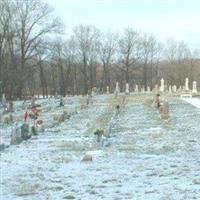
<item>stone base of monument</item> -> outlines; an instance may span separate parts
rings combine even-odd
[[[200,97],[200,93],[192,93],[192,97]]]
[[[192,93],[183,93],[179,95],[181,96],[179,97],[183,98],[187,97],[192,98]]]

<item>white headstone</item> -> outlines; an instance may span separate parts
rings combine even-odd
[[[161,82],[160,91],[163,92],[164,92],[164,79],[162,77]]]
[[[187,77],[185,80],[185,91],[189,91],[189,79]]]
[[[109,88],[109,86],[107,86],[106,89],[107,90],[106,93],[109,94],[110,93]]]
[[[129,85],[130,84],[126,83],[125,93],[128,94],[129,94]]]
[[[115,93],[120,93],[119,83],[117,81],[116,84]]]
[[[197,82],[195,81],[193,81],[193,84],[192,93],[197,93]]]
[[[172,87],[172,92],[176,93],[177,89],[177,87],[178,86],[174,85]]]
[[[150,93],[151,91],[149,86],[147,86],[147,92]]]
[[[182,92],[182,86],[179,86],[178,91],[178,92]]]
[[[95,96],[96,94],[96,87],[93,87],[91,93],[92,96]]]
[[[144,85],[141,89],[141,92],[144,93],[145,91]]]
[[[156,84],[153,90],[154,90],[154,92],[158,93],[159,89],[158,85]]]
[[[172,92],[172,88],[170,84],[169,86],[169,92],[171,95]]]
[[[116,99],[117,97],[120,92],[119,84],[120,83],[116,82],[115,92],[114,93]]]
[[[137,84],[135,87],[135,92],[138,92],[139,91],[138,86]]]

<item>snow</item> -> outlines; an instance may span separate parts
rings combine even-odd
[[[42,104],[42,116],[48,124],[52,119],[52,113],[60,114],[63,110],[78,111],[67,120],[55,127],[46,129],[46,131],[19,145],[9,147],[1,153],[1,161],[0,165],[1,171],[1,189],[0,194],[1,200],[15,200],[74,199],[88,200],[93,199],[97,200],[104,199],[122,199],[153,200],[158,199],[162,200],[181,199],[200,199],[200,150],[199,139],[200,109],[189,104],[186,101],[176,97],[166,97],[170,105],[170,121],[165,121],[161,120],[156,109],[144,104],[145,100],[151,98],[151,94],[135,95],[132,94],[127,97],[127,104],[123,107],[118,115],[115,115],[115,105],[122,100],[120,95],[116,101],[113,95],[101,95],[93,97],[93,103],[88,106],[81,109],[81,105],[85,101],[84,97],[66,97],[64,108],[57,108],[58,103],[53,100],[39,100],[38,102]],[[107,140],[111,145],[104,147],[97,143],[93,132],[99,127],[106,130],[110,128],[110,134]],[[2,125],[1,130],[1,134],[4,140],[7,136],[11,127],[10,125]],[[85,155],[92,155],[94,161],[88,162],[80,162]],[[20,108],[20,102],[16,102],[17,110],[15,116],[22,116],[22,111]]]
[[[198,98],[183,98],[185,101],[198,108],[200,108],[200,99]]]

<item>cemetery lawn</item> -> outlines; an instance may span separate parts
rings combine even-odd
[[[200,199],[200,127],[200,109],[193,106],[178,97],[163,96],[169,102],[170,112],[170,120],[160,120],[158,111],[147,103],[154,96],[150,94],[130,94],[125,101],[125,105],[120,107],[120,112],[116,115],[116,106],[122,102],[122,94],[115,100],[113,94],[94,96],[91,103],[87,106],[83,106],[86,101],[84,97],[78,96],[65,98],[64,107],[58,109],[59,100],[38,100],[42,107],[41,117],[46,125],[46,131],[18,145],[13,145],[0,152],[0,200],[45,200],[78,199],[82,200],[99,199],[117,200],[122,199],[145,200],[163,200]],[[11,125],[0,124],[1,138],[9,145]],[[59,115],[64,110],[73,114],[63,122],[53,126],[55,115]],[[16,111],[14,117],[18,123],[22,121],[23,112],[21,108],[21,102],[15,102]],[[101,143],[97,143],[94,133],[98,129],[103,129],[109,137],[103,139]],[[92,161],[82,162],[83,155],[92,155]]]

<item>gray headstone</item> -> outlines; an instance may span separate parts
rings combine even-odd
[[[0,151],[4,150],[5,149],[5,145],[0,137]]]
[[[21,126],[21,136],[23,140],[27,140],[31,137],[31,133],[29,133],[29,125],[25,123]]]
[[[21,127],[16,125],[15,125],[13,129],[12,128],[11,137],[11,145],[16,145],[21,143],[23,139],[22,140],[21,133]]]

